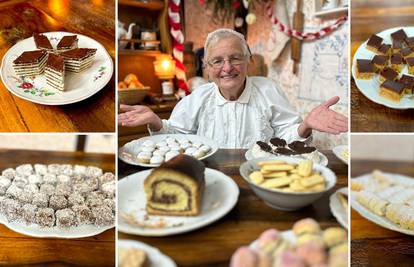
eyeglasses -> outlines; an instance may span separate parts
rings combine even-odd
[[[246,57],[242,56],[232,56],[227,59],[219,58],[213,59],[207,62],[208,65],[215,69],[221,69],[224,65],[225,61],[228,61],[230,65],[235,66],[236,66],[240,65],[244,63]]]

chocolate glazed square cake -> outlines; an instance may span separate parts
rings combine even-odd
[[[184,154],[180,154],[154,169],[146,179],[144,183],[144,187],[147,201],[146,206],[147,214],[156,215],[193,216],[198,215],[201,210],[201,205],[205,183],[204,173],[205,169],[204,164],[200,161],[190,156]]]
[[[92,65],[94,57],[96,53],[97,49],[85,48],[77,48],[61,53],[60,55],[64,57],[66,68],[67,71],[76,72],[80,72],[88,68]]]
[[[59,90],[64,91],[65,85],[65,68],[64,59],[62,56],[51,53],[50,53],[46,64],[45,71],[46,81],[47,83],[51,88]]]
[[[48,56],[46,50],[35,50],[33,51],[25,51],[18,57],[13,61],[13,67],[17,76],[29,76],[38,75],[43,73]]]
[[[60,54],[60,52],[64,52],[69,50],[74,49],[78,47],[78,42],[77,35],[72,35],[70,36],[65,36],[61,39],[57,45],[57,50]]]
[[[44,49],[49,51],[53,51],[53,48],[49,40],[46,35],[34,33],[33,36],[35,44],[38,49]]]

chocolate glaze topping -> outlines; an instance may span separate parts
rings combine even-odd
[[[361,59],[357,59],[357,64],[358,72],[363,73],[370,73],[374,72],[374,66],[371,60]]]
[[[77,35],[72,35],[70,36],[65,36],[61,39],[57,45],[57,48],[60,49],[68,48],[72,47],[73,43],[77,41]]]
[[[392,80],[393,80],[398,76],[398,72],[397,72],[392,69],[388,67],[387,67],[379,74],[382,76],[387,79]]]
[[[45,35],[41,34],[39,34],[35,33],[33,36],[36,46],[39,49],[48,49],[52,50],[53,48],[49,40]]]
[[[391,62],[391,64],[401,64],[403,63],[403,59],[401,55],[402,54],[396,53],[394,55],[393,53],[390,60]]]
[[[46,66],[51,68],[59,72],[63,72],[64,68],[64,58],[61,56],[51,53],[49,53],[48,58],[46,65]]]
[[[77,48],[68,51],[62,52],[60,55],[66,58],[71,59],[82,59],[90,55],[91,54],[95,53],[97,49],[83,48]]]
[[[373,59],[372,60],[373,63],[379,65],[386,65],[387,59],[387,57],[382,55],[375,55]]]
[[[372,35],[369,39],[367,43],[367,45],[372,47],[379,48],[381,46],[383,39],[380,37],[376,35]]]
[[[414,66],[414,57],[410,57],[405,59],[407,63],[410,67]]]
[[[394,40],[399,40],[404,41],[407,37],[407,36],[404,30],[402,29],[399,30],[391,34],[391,38]]]
[[[404,89],[404,85],[402,83],[394,82],[396,81],[386,80],[385,82],[381,84],[381,87],[388,89],[397,93],[397,94],[401,94]]]
[[[26,63],[29,64],[33,63],[37,63],[45,56],[47,52],[44,50],[36,50],[32,51],[27,51],[23,52],[20,56],[13,61],[13,63],[18,64]]]

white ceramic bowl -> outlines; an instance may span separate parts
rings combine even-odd
[[[279,160],[283,160],[289,163],[298,163],[303,160],[287,157],[273,157],[271,158],[257,158],[243,163],[240,167],[240,174],[246,181],[254,192],[259,197],[270,207],[280,210],[291,211],[296,210],[311,204],[323,196],[323,194],[333,188],[337,180],[336,175],[329,169],[318,164],[313,164],[313,170],[321,173],[321,175],[325,177],[326,182],[326,186],[325,190],[317,192],[284,192],[280,190],[265,188],[251,182],[249,176],[254,171],[260,170],[260,167],[256,164],[261,161]]]

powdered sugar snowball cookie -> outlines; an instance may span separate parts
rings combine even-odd
[[[36,174],[32,174],[27,177],[27,179],[30,185],[31,184],[41,184],[43,182],[43,178],[41,174],[37,173]]]
[[[85,175],[86,171],[86,166],[80,165],[75,165],[73,169],[74,174],[80,176],[81,176]]]
[[[187,148],[184,153],[188,155],[193,156],[193,155],[197,150],[197,148],[192,146],[192,147]]]
[[[18,199],[19,195],[21,195],[23,193],[23,189],[14,184],[11,184],[6,191],[6,197],[8,197],[14,199]]]
[[[85,175],[88,177],[94,177],[98,178],[98,177],[102,176],[103,172],[104,171],[100,168],[93,166],[88,166],[86,170]]]
[[[10,180],[13,180],[16,175],[16,171],[12,168],[8,168],[2,171],[2,176]]]
[[[172,147],[180,146],[180,144],[174,141],[175,142],[171,142],[167,143],[167,146],[171,148]]]
[[[93,217],[95,220],[95,225],[99,227],[110,225],[112,225],[114,222],[115,217],[111,210],[108,206],[104,205],[96,207],[94,207],[92,209],[92,213]]]
[[[43,176],[43,183],[46,184],[50,184],[55,185],[57,182],[57,178],[56,174],[50,173],[49,173]]]
[[[103,174],[99,179],[101,184],[115,180],[115,176],[114,174],[110,172],[107,172]]]
[[[42,227],[53,227],[55,223],[55,213],[53,209],[51,208],[38,208],[37,213],[36,211],[36,216],[35,220],[38,225]]]
[[[205,157],[205,153],[200,149],[198,149],[191,155],[194,157],[198,159],[202,158],[204,155]]]
[[[189,143],[189,140],[185,138],[181,138],[177,139],[177,142],[181,145],[187,143]]]
[[[56,225],[59,227],[64,228],[68,228],[76,224],[76,219],[75,214],[71,209],[67,208],[65,209],[63,209],[56,211],[55,215],[56,217]]]
[[[165,141],[160,141],[162,142],[157,142],[155,145],[157,148],[165,146],[167,146],[167,142]]]
[[[153,153],[147,152],[140,152],[137,156],[137,161],[140,163],[148,164],[150,161],[152,154]]]
[[[0,195],[5,195],[5,194],[7,190],[10,186],[11,185],[11,181],[5,177],[1,176],[0,179]]]
[[[205,153],[206,154],[210,152],[211,148],[210,146],[206,145],[202,145],[199,149]]]
[[[126,152],[128,154],[133,155],[137,155],[140,151],[141,153],[141,147],[135,143],[135,144],[131,142],[129,143],[127,143],[124,147],[124,152]]]
[[[43,192],[37,192],[39,193],[34,193],[32,197],[32,204],[35,205],[40,208],[44,208],[48,207],[49,197],[48,195]]]
[[[142,143],[142,147],[150,147],[154,148],[155,146],[155,142],[151,140],[147,140]]]
[[[16,166],[16,170],[17,174],[19,174],[23,176],[28,176],[33,173],[34,170],[32,165],[30,164],[24,164],[22,165],[21,165],[17,167]]]
[[[24,204],[22,208],[22,217],[24,222],[29,225],[30,224],[35,223],[36,212],[38,208],[36,205],[30,204]]]
[[[154,156],[159,156],[164,157],[164,155],[168,152],[161,150],[155,150],[153,153]]]
[[[23,190],[21,194],[18,195],[17,200],[23,205],[27,203],[32,203],[32,199],[33,193],[27,192],[26,192]]]
[[[85,183],[86,183],[90,190],[90,191],[94,191],[98,189],[99,189],[99,179],[95,177],[89,177],[91,178],[86,178],[84,182]]]
[[[22,176],[18,174],[14,179],[12,183],[13,184],[21,188],[22,188],[27,184],[29,183],[27,178],[24,176]]]
[[[55,194],[60,195],[65,195],[63,196],[68,197],[72,192],[72,186],[70,184],[66,183],[58,183],[55,188]]]
[[[150,160],[150,164],[162,164],[160,163],[164,162],[164,157],[155,155],[153,156],[152,156]]]
[[[73,192],[68,198],[68,206],[71,207],[77,205],[83,205],[85,203],[85,199],[80,193],[76,192]]]
[[[1,203],[2,207],[2,210],[8,221],[14,221],[19,219],[20,218],[21,218],[22,207],[18,200],[13,199],[9,198],[5,198]]]
[[[176,139],[170,136],[168,137],[166,137],[165,141],[168,143],[166,144],[171,143],[175,143],[176,141]]]
[[[73,166],[69,164],[61,164],[60,166],[59,164],[58,175],[64,175],[71,176],[73,173]]]
[[[81,205],[75,205],[71,207],[75,214],[75,218],[78,225],[90,224],[94,223],[94,219],[92,213],[90,209],[87,205],[83,204]]]
[[[100,206],[103,204],[103,201],[105,198],[103,194],[99,192],[93,192],[89,194],[86,199],[86,203],[90,208]]]
[[[111,182],[106,183],[101,186],[101,190],[107,197],[111,197],[115,196],[116,187],[116,183],[115,181],[111,181]]]
[[[40,192],[42,192],[49,196],[52,196],[50,195],[54,194],[55,190],[55,186],[52,184],[42,184],[40,187]]]
[[[39,187],[35,184],[30,184],[30,183],[26,185],[25,186],[23,189],[24,193],[27,193],[32,195],[39,192]]]
[[[71,181],[71,179],[69,175],[61,174],[57,176],[57,182],[60,183],[70,183]]]
[[[47,173],[48,169],[46,165],[42,164],[35,164],[34,166],[35,172],[36,174],[41,175],[45,175]]]
[[[166,153],[165,156],[165,161],[168,161],[174,157],[180,154],[178,151],[170,151]]]
[[[68,206],[68,202],[65,196],[64,195],[60,195],[54,194],[50,196],[49,203],[49,207],[55,210],[63,209],[67,207]]]
[[[177,145],[172,146],[170,147],[170,151],[176,151],[180,153],[184,150],[177,144]]]
[[[113,198],[106,198],[108,199],[104,199],[103,204],[104,205],[109,207],[110,209],[111,207],[112,212],[115,213],[116,203],[115,204],[115,199]]]
[[[48,173],[52,174],[56,174],[54,175],[58,174],[59,170],[59,164],[49,164],[48,167]]]

